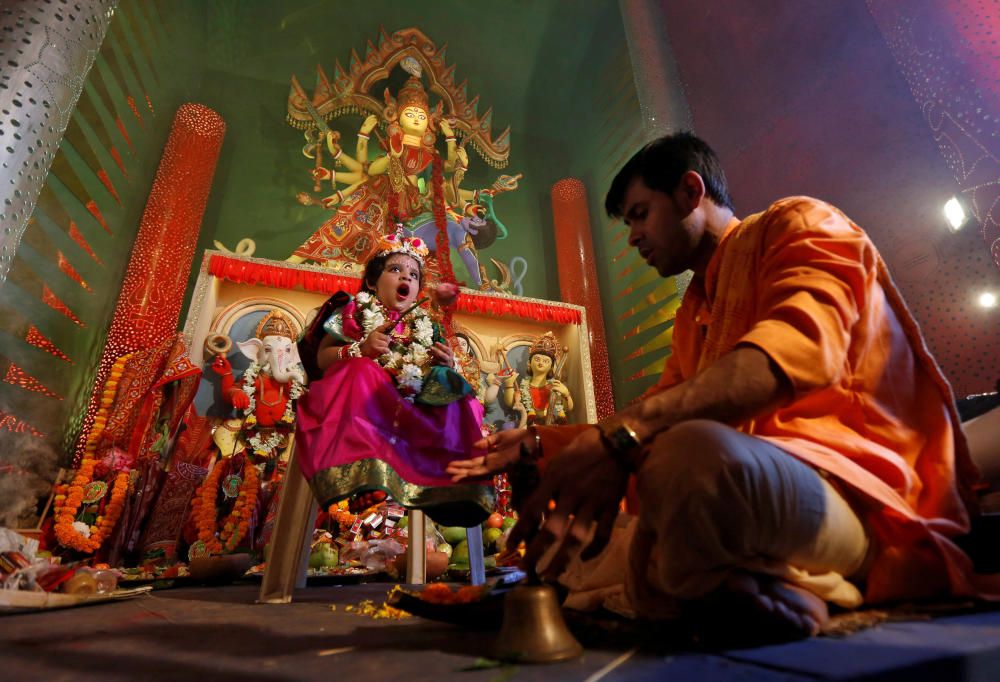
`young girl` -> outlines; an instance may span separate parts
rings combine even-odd
[[[313,381],[298,405],[297,426],[298,461],[315,495],[323,506],[352,496],[365,503],[377,501],[387,493],[407,508],[423,509],[441,524],[470,526],[485,520],[492,507],[492,492],[487,484],[454,485],[445,470],[449,461],[477,455],[472,446],[480,438],[483,409],[472,388],[454,368],[454,354],[425,309],[416,305],[423,281],[423,260],[429,251],[422,241],[392,235],[383,238],[379,252],[366,265],[361,291],[354,298],[340,291],[326,302],[300,344],[300,354]]]

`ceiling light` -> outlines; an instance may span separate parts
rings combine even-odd
[[[952,231],[958,231],[963,227],[967,220],[967,216],[962,205],[956,197],[953,197],[944,204],[944,214]]]
[[[998,298],[994,293],[988,292],[984,292],[978,297],[978,302],[981,307],[988,308],[996,307],[998,303]]]

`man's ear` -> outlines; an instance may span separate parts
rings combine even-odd
[[[686,203],[686,207],[690,212],[698,207],[705,196],[705,184],[700,174],[692,170],[687,170],[681,177],[678,186],[681,195]]]

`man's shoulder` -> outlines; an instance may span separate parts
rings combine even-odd
[[[820,232],[832,235],[852,235],[863,234],[863,230],[853,223],[840,209],[825,201],[810,196],[792,196],[780,199],[774,202],[764,211],[747,219],[762,229],[798,232]]]
[[[792,216],[809,214],[815,212],[843,214],[830,203],[814,197],[803,195],[783,197],[773,202],[761,215],[770,217],[786,215]]]

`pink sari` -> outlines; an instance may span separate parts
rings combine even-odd
[[[471,395],[442,406],[415,405],[402,397],[390,375],[369,358],[349,358],[335,362],[298,402],[297,423],[298,462],[316,497],[324,506],[364,491],[383,490],[407,508],[425,509],[439,524],[468,526],[484,521],[493,507],[493,493],[489,484],[453,485],[444,470],[449,461],[477,456],[471,445],[479,439],[484,407]]]

